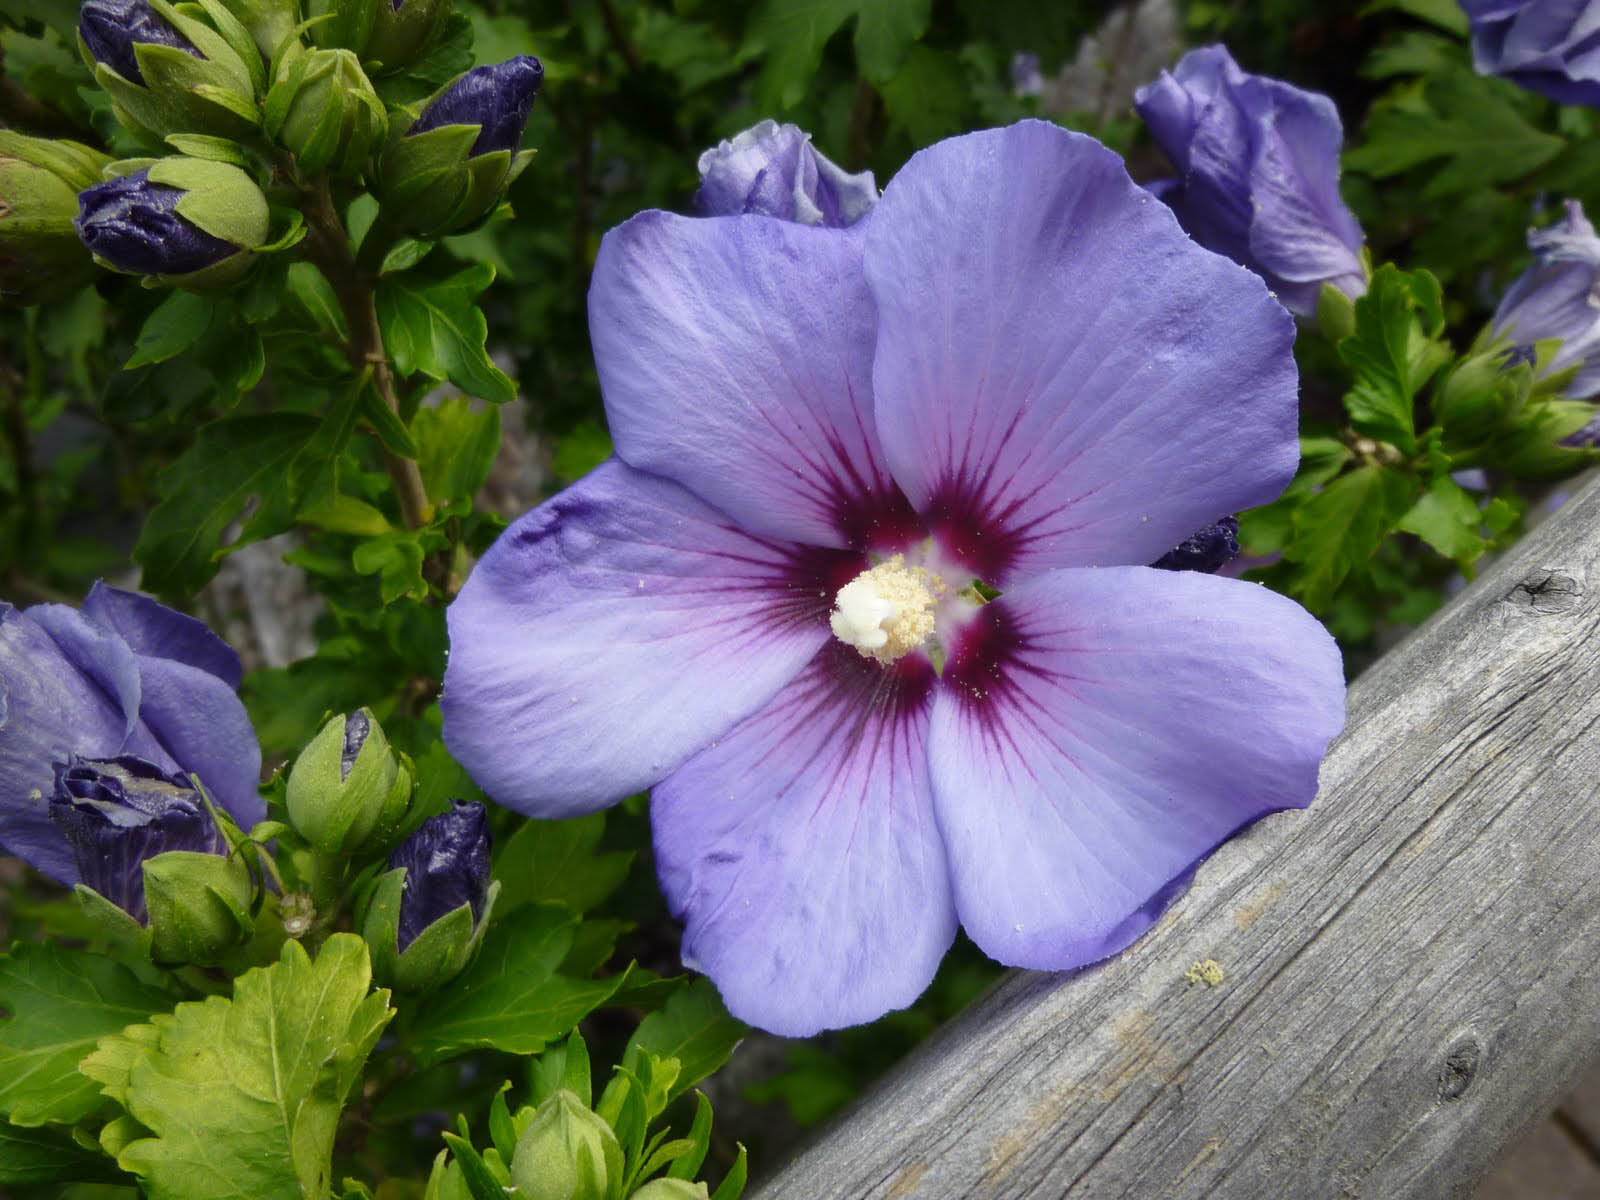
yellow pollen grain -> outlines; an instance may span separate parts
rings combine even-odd
[[[935,611],[937,599],[947,591],[944,579],[920,566],[907,567],[903,555],[896,554],[864,573],[880,595],[894,605],[894,615],[883,627],[888,640],[875,650],[857,646],[857,652],[887,665],[925,644],[932,636],[936,628]]]

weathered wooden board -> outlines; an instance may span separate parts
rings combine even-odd
[[[1600,1050],[1600,489],[1591,485],[1351,688],[1349,724],[1323,766],[1321,795],[1309,813],[1273,815],[1214,855],[1160,925],[1121,957],[1074,975],[1014,973],[918,1052],[759,1192],[761,1199],[1166,1197],[1397,1198],[1466,1195],[1515,1137],[1554,1107]],[[1208,986],[1191,967],[1210,960],[1221,980]]]

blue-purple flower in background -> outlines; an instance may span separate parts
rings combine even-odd
[[[1479,73],[1500,76],[1561,103],[1600,106],[1600,4],[1592,0],[1458,0],[1470,20],[1474,63]]]
[[[876,204],[879,194],[871,171],[850,175],[813,148],[809,134],[792,124],[780,125],[769,118],[704,152],[697,163],[702,182],[696,197],[696,209],[704,216],[758,214],[810,225],[846,227],[861,219]]]
[[[1322,752],[1343,721],[1342,665],[1331,637],[1299,606],[1254,584],[1146,566],[1222,514],[1275,498],[1297,466],[1294,323],[1253,275],[1195,245],[1098,142],[1042,122],[949,139],[916,155],[889,185],[870,220],[843,231],[748,216],[703,221],[647,211],[606,235],[595,268],[589,323],[617,457],[514,524],[482,558],[448,614],[452,645],[443,697],[445,742],[494,800],[544,818],[595,811],[649,786],[657,867],[672,911],[686,922],[683,959],[707,973],[742,1020],[791,1036],[869,1020],[918,996],[960,927],[1006,964],[1065,969],[1115,954],[1150,926],[1205,854],[1264,813],[1311,802]]]
[[[1134,105],[1180,175],[1151,189],[1174,210],[1185,229],[1202,245],[1231,258],[1261,275],[1288,309],[1305,317],[1314,314],[1323,285],[1331,284],[1354,299],[1366,291],[1366,274],[1361,257],[1363,233],[1339,193],[1339,155],[1344,133],[1333,101],[1276,79],[1245,73],[1222,45],[1192,50],[1171,70],[1137,92]]]
[[[1577,200],[1566,201],[1564,219],[1546,229],[1529,231],[1528,242],[1535,261],[1509,288],[1497,308],[1491,324],[1491,335],[1523,347],[1544,340],[1561,340],[1561,347],[1544,368],[1546,375],[1575,367],[1578,371],[1563,391],[1571,399],[1581,399],[1600,393],[1600,240]]]
[[[0,846],[65,884],[85,881],[73,846],[51,819],[51,799],[57,790],[57,767],[74,763],[73,755],[101,761],[136,755],[160,771],[197,776],[216,802],[246,828],[265,816],[257,788],[261,757],[253,729],[236,692],[242,670],[236,654],[200,622],[138,594],[96,583],[80,609],[47,603],[22,610],[0,603]]]

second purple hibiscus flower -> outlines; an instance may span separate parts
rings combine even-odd
[[[869,219],[847,229],[811,228],[758,216],[692,219],[646,212],[606,235],[595,267],[589,322],[617,458],[515,523],[480,561],[449,613],[451,651],[443,698],[446,743],[494,800],[541,818],[592,812],[649,786],[657,865],[672,911],[685,921],[684,960],[710,974],[736,1016],[792,1036],[872,1019],[916,999],[960,927],[1002,963],[1061,970],[1115,954],[1151,925],[1202,857],[1261,814],[1311,802],[1321,755],[1343,719],[1341,662],[1331,637],[1299,606],[1254,584],[1145,567],[1218,517],[1275,498],[1297,465],[1294,324],[1253,274],[1196,246],[1100,144],[1038,121],[948,140],[916,155],[891,182]]]

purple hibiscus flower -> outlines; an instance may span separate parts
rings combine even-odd
[[[1481,74],[1501,76],[1563,104],[1600,105],[1600,4],[1590,0],[1458,0],[1471,23],[1474,64]]]
[[[72,764],[75,755],[98,761],[136,755],[158,770],[197,776],[217,802],[246,828],[264,816],[264,805],[256,791],[261,755],[252,726],[236,693],[242,669],[236,654],[200,622],[147,598],[97,583],[80,609],[48,603],[21,610],[0,602],[0,845],[66,885],[84,881],[71,844],[50,818],[50,799],[56,790],[58,764]]]
[[[1323,285],[1330,283],[1353,298],[1366,292],[1366,274],[1360,256],[1364,235],[1339,193],[1339,154],[1344,134],[1336,107],[1326,96],[1301,90],[1285,82],[1244,72],[1221,45],[1190,51],[1173,70],[1136,92],[1135,107],[1180,175],[1153,188],[1197,242],[1260,273],[1290,310],[1305,317],[1314,314]]]
[[[1254,584],[1146,565],[1222,514],[1271,500],[1297,464],[1293,322],[1254,275],[1198,247],[1098,142],[1038,121],[947,140],[913,157],[865,221],[843,231],[746,216],[696,220],[647,211],[606,235],[590,289],[590,327],[617,457],[515,523],[482,558],[448,614],[452,645],[443,698],[446,744],[495,800],[541,818],[591,812],[648,786],[660,882],[685,928],[683,958],[707,973],[742,1020],[791,1036],[871,1019],[918,996],[960,927],[1005,964],[1066,969],[1118,952],[1149,926],[1205,853],[1265,812],[1310,803],[1323,750],[1342,722],[1342,667],[1333,641],[1301,607]]]

